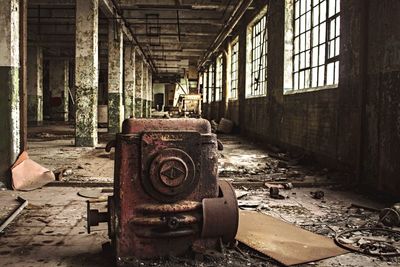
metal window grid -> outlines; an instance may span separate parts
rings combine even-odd
[[[266,14],[260,20],[256,22],[252,28],[251,45],[251,83],[249,95],[254,96],[265,95],[266,93],[267,85],[266,81],[267,77],[267,41]]]
[[[214,101],[215,97],[215,86],[214,82],[215,76],[215,66],[213,63],[209,66],[208,73],[208,103],[210,103]]]
[[[222,82],[223,64],[223,58],[221,54],[216,60],[216,76],[215,95],[215,101],[219,101],[222,100]]]
[[[295,90],[325,86],[338,84],[339,76],[339,60],[340,38],[340,0],[295,0],[294,11],[293,68],[293,89]]]
[[[231,64],[231,81],[230,98],[233,99],[237,99],[238,78],[238,58],[239,42],[237,41],[232,45]]]

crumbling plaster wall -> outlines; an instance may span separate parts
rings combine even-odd
[[[341,1],[341,15],[340,74],[338,87],[301,93],[285,94],[283,89],[285,85],[285,35],[287,31],[285,24],[285,1],[270,1],[269,7],[268,36],[268,65],[267,96],[252,98],[245,98],[246,78],[245,74],[247,25],[262,7],[246,14],[232,34],[239,37],[239,83],[238,100],[228,102],[227,113],[217,116],[230,118],[240,127],[241,133],[265,142],[271,142],[287,148],[301,149],[314,155],[321,162],[328,165],[353,172],[352,182],[359,182],[371,188],[376,188],[400,196],[400,179],[396,176],[400,171],[400,90],[400,16],[400,1],[352,0]],[[204,113],[210,118],[215,118],[213,103],[204,105]]]

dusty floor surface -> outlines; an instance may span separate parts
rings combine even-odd
[[[77,148],[73,146],[73,128],[69,125],[48,125],[30,128],[29,141],[29,154],[32,159],[50,169],[61,173],[60,180],[44,188],[30,192],[0,191],[0,218],[3,218],[18,205],[16,198],[20,196],[28,200],[30,204],[21,214],[0,236],[0,266],[113,266],[110,256],[102,252],[102,244],[108,240],[106,225],[98,227],[90,234],[86,233],[86,199],[77,193],[86,190],[90,184],[96,185],[97,193],[102,189],[97,186],[110,188],[113,174],[113,155],[105,152],[102,148],[111,137],[104,133],[100,133],[100,144],[98,149]],[[221,179],[231,180],[236,187],[240,209],[255,210],[284,220],[316,233],[332,237],[338,232],[363,226],[374,226],[378,220],[378,213],[357,207],[359,205],[380,209],[391,204],[373,201],[368,197],[350,192],[336,182],[338,178],[346,179],[346,175],[319,168],[311,164],[309,159],[303,155],[287,155],[272,147],[267,150],[235,136],[220,136],[225,148],[220,155],[219,168]],[[238,248],[225,250],[224,254],[206,255],[195,260],[191,258],[160,260],[148,262],[138,261],[135,266],[280,266],[277,262],[240,244]],[[400,266],[400,258],[372,257],[354,253],[349,253],[344,255],[303,265],[307,266]],[[279,190],[284,199],[272,199],[266,184],[284,184],[288,189]],[[320,199],[313,198],[311,192],[324,191],[324,197]]]

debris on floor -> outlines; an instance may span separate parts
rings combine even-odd
[[[17,217],[28,204],[28,201],[18,196],[17,201],[21,203],[19,207],[12,212],[13,213],[9,215],[0,226],[0,233]]]
[[[368,255],[385,257],[394,256],[400,256],[400,231],[378,228],[359,228],[345,231],[336,235],[335,241],[341,246],[350,250],[357,252],[368,254]]]
[[[43,167],[34,161],[29,158],[28,154],[25,150],[18,158],[15,163],[11,168],[12,178],[12,185],[15,190],[28,191],[43,187],[45,185],[55,180],[55,176],[53,172]]]
[[[234,125],[232,121],[225,118],[221,118],[220,123],[218,125],[217,131],[220,133],[228,134],[231,133]]]
[[[381,211],[379,217],[380,215],[379,221],[385,225],[391,227],[400,226],[400,203],[397,203],[392,206],[393,207],[387,208],[385,208]]]
[[[332,239],[309,232],[291,224],[286,223],[281,220],[260,213],[248,211],[241,211],[239,218],[239,227],[237,236],[237,240],[287,266],[310,262],[336,256],[349,252],[337,246]]]
[[[0,261],[2,266],[79,266],[98,267],[112,266],[109,255],[102,250],[101,244],[108,240],[107,225],[99,226],[90,234],[86,234],[86,202],[89,198],[90,204],[102,211],[106,210],[107,193],[112,194],[113,161],[103,149],[73,148],[74,129],[69,125],[51,125],[31,128],[29,157],[52,170],[59,169],[62,173],[69,169],[73,172],[50,185],[30,192],[18,192],[31,203],[22,212],[4,231],[0,238]],[[236,136],[219,134],[218,138],[224,143],[224,150],[219,152],[219,163],[220,179],[226,179],[234,184],[239,207],[243,211],[253,211],[262,216],[267,215],[296,227],[333,240],[337,234],[348,230],[378,226],[385,227],[379,216],[381,210],[388,207],[393,208],[393,203],[380,202],[350,191],[348,187],[340,185],[340,179],[346,179],[345,174],[332,171],[315,165],[310,157],[304,153],[290,153],[269,144],[265,149],[258,145]],[[207,251],[199,253],[153,260],[138,260],[130,262],[130,266],[165,266],[169,267],[192,266],[276,266],[283,266],[272,258],[240,242],[235,246],[223,247],[221,251]],[[329,266],[400,266],[400,256],[379,256],[375,257],[359,253],[347,253],[342,255],[299,265],[324,267]],[[17,208],[14,191],[0,191],[0,202],[5,203],[0,209],[1,222]],[[270,187],[278,187],[283,199],[270,199]],[[309,193],[323,190],[324,194],[323,199],[314,199]],[[108,140],[104,133],[99,133],[100,146],[104,147]],[[34,134],[39,132],[47,132],[56,136],[39,138]],[[284,230],[278,229],[275,236],[281,238],[286,236]],[[71,135],[70,139],[65,138],[57,139],[58,134]],[[383,239],[390,236],[383,233],[373,238]],[[95,187],[102,188],[100,197],[91,198],[99,195],[98,190],[90,191]],[[367,245],[365,249],[375,251]],[[388,245],[383,251],[391,250]],[[397,230],[395,225],[389,229]],[[368,236],[368,232],[361,235]]]

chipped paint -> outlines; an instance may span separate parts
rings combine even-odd
[[[36,47],[29,47],[28,54],[28,59],[27,77],[28,109],[28,122],[36,124],[41,124],[43,120],[43,53],[42,48],[34,46]]]
[[[98,86],[98,0],[76,0],[76,26],[75,77],[76,99],[76,135],[75,146],[97,146],[97,108]]]
[[[69,84],[69,60],[51,60],[49,70],[49,88],[51,95],[52,99],[50,105],[50,115],[53,120],[57,120],[68,121],[68,110],[69,94],[68,90]]]
[[[143,115],[143,104],[144,100],[143,87],[143,73],[144,69],[142,57],[136,56],[135,61],[136,84],[135,87],[135,117],[139,118],[144,116]]]
[[[123,80],[123,33],[122,28],[118,22],[114,20],[109,21],[108,34],[108,133],[115,133],[120,132],[120,130],[124,116],[124,112],[122,100]]]
[[[0,138],[0,181],[4,182],[8,181],[9,175],[9,167],[14,162],[20,151],[20,113],[19,90],[19,4],[19,0],[12,0],[8,1],[2,1],[0,12],[0,80],[2,83],[2,87],[0,90],[0,127],[2,130],[2,138]]]
[[[135,80],[136,76],[135,69],[135,48],[132,44],[125,47],[124,56],[124,65],[125,63],[124,72],[124,87],[125,93],[124,91],[125,96],[124,101],[125,99],[124,106],[124,117],[127,118],[133,117],[135,114]]]

